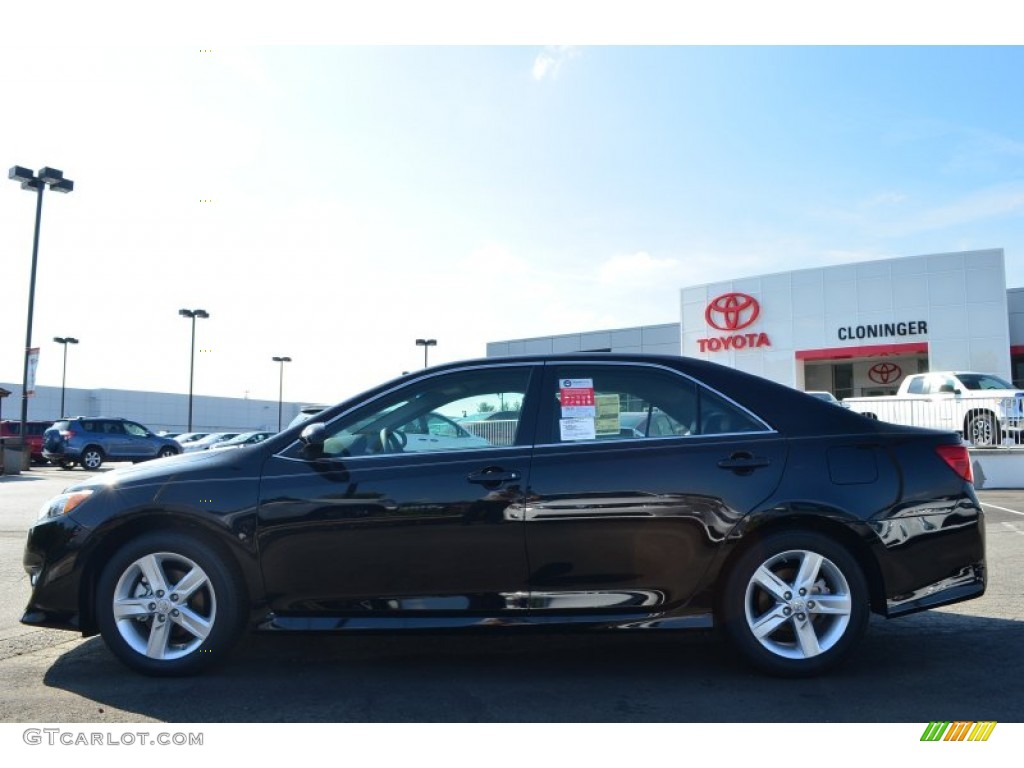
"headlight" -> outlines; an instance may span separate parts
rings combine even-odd
[[[93,490],[80,490],[78,491],[64,493],[49,500],[41,507],[38,517],[40,521],[59,517],[69,513],[85,501],[93,494]]]

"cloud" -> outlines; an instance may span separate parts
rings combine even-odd
[[[987,131],[973,130],[967,131],[945,166],[944,170],[951,173],[980,172],[986,173],[997,172],[1005,173],[1008,168],[1017,168],[1020,159],[1024,157],[1024,142]]]
[[[597,273],[599,282],[606,285],[631,286],[655,284],[678,267],[676,260],[668,258],[658,259],[643,250],[633,253],[613,256],[600,265]]]
[[[863,208],[875,208],[895,206],[907,201],[908,197],[902,193],[894,191],[885,191],[877,194],[863,202],[860,207]]]
[[[553,79],[557,78],[562,66],[568,61],[580,55],[579,49],[572,46],[548,46],[535,58],[532,69],[532,75],[535,80]]]
[[[979,190],[942,205],[923,210],[899,220],[879,224],[876,229],[878,234],[886,236],[902,236],[945,229],[1010,215],[1020,215],[1024,210],[1024,183],[1010,183]]]

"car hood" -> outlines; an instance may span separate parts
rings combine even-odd
[[[221,468],[237,462],[241,452],[231,451],[201,451],[192,453],[184,453],[169,457],[157,459],[103,473],[68,487],[67,491],[140,485],[155,482],[165,483],[182,477],[204,472],[214,468]],[[245,452],[249,458],[255,452]]]

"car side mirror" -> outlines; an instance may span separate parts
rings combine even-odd
[[[323,457],[323,450],[326,438],[326,429],[323,423],[318,422],[304,427],[300,434],[300,440],[302,444],[300,454],[304,459],[313,460]]]
[[[322,448],[326,439],[326,429],[324,423],[319,422],[310,424],[303,428],[300,435],[300,439],[307,448]]]

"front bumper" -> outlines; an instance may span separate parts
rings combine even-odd
[[[33,589],[21,620],[25,625],[81,631],[85,634],[94,634],[94,629],[82,621],[81,582],[83,576],[79,557],[89,530],[66,516],[39,523],[30,529],[23,556],[23,564]]]

